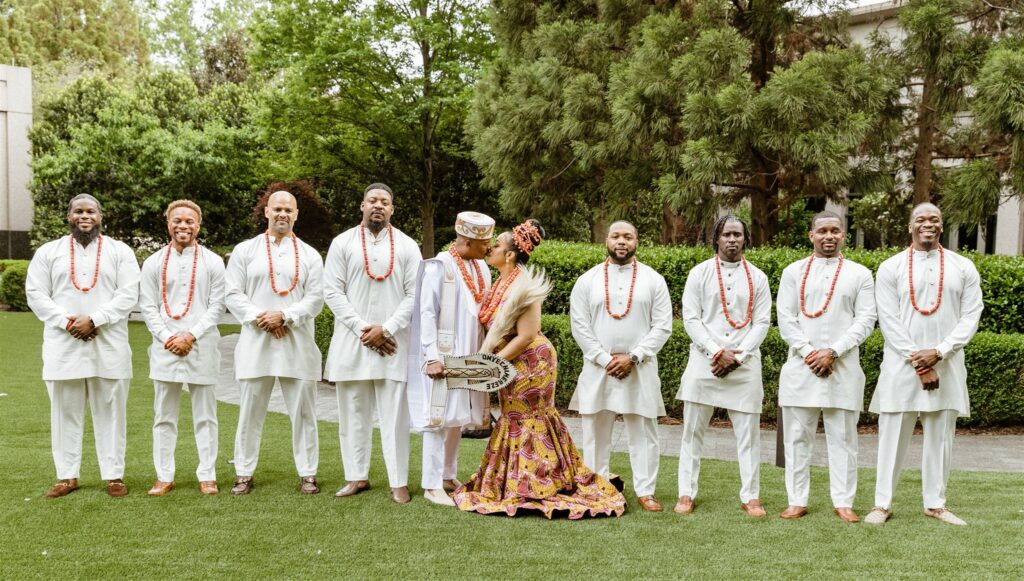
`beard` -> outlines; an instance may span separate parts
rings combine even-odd
[[[608,249],[608,255],[612,261],[618,264],[625,264],[630,262],[634,257],[636,252],[636,248],[632,249],[633,250],[628,250],[623,259],[619,259],[614,249]]]
[[[375,234],[379,233],[383,229],[387,223],[385,219],[376,220],[372,218],[367,218],[366,224],[368,229]]]
[[[80,243],[83,247],[87,246],[98,238],[101,232],[101,228],[100,225],[95,225],[90,231],[82,231],[76,226],[72,225],[70,228],[70,232],[74,239]]]

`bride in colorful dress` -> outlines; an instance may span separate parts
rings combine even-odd
[[[625,510],[626,499],[610,482],[586,467],[554,405],[557,371],[557,356],[552,344],[541,332],[541,306],[551,287],[543,273],[526,265],[532,251],[543,240],[544,232],[537,220],[529,220],[497,238],[487,258],[487,263],[501,273],[483,303],[479,317],[488,330],[481,351],[494,353],[512,362],[518,372],[512,384],[500,391],[501,415],[484,452],[478,472],[452,494],[459,509],[486,514],[501,513],[514,517],[520,509],[539,511],[547,517],[565,514],[571,519],[603,515],[621,515]]]

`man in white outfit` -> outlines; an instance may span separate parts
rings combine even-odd
[[[679,464],[679,499],[674,511],[680,514],[692,513],[697,492],[704,436],[715,407],[726,408],[736,437],[741,483],[741,508],[751,517],[762,518],[767,515],[759,500],[760,450],[759,426],[763,395],[760,346],[768,332],[771,316],[771,298],[767,276],[744,259],[743,252],[749,237],[747,226],[735,216],[724,216],[716,223],[712,240],[716,253],[714,257],[694,267],[687,277],[682,300],[683,325],[691,341],[688,363],[683,374],[677,398],[684,401],[684,421]]]
[[[475,212],[462,212],[457,217],[455,228],[457,238],[450,248],[439,253],[436,258],[423,261],[418,272],[416,295],[412,316],[408,381],[408,400],[413,429],[423,435],[422,485],[425,498],[438,505],[455,506],[448,493],[460,485],[456,478],[459,446],[463,427],[482,424],[489,412],[488,394],[469,390],[453,390],[448,393],[444,417],[435,417],[431,412],[431,392],[434,379],[442,379],[444,375],[443,355],[461,356],[478,352],[485,335],[478,316],[481,303],[490,286],[490,272],[483,259],[488,253],[495,223],[491,217]]]
[[[835,513],[845,522],[860,522],[853,508],[857,485],[857,423],[863,407],[865,379],[859,360],[859,347],[873,330],[876,316],[872,275],[868,269],[844,257],[841,251],[846,234],[841,217],[827,210],[813,217],[809,236],[814,248],[811,256],[789,265],[782,274],[777,300],[777,313],[780,333],[789,346],[788,358],[782,369],[779,384],[779,405],[782,413],[785,448],[785,478],[790,506],[779,515],[785,519],[797,519],[807,514],[810,489],[810,461],[819,419],[823,415],[828,449],[831,496]]]
[[[919,417],[924,433],[922,460],[922,494],[925,515],[946,523],[963,526],[965,522],[946,508],[946,496],[957,417],[968,417],[970,409],[963,349],[977,331],[983,306],[979,275],[972,261],[941,247],[942,215],[938,207],[926,202],[915,207],[911,214],[909,228],[912,238],[911,247],[885,261],[878,270],[876,289],[878,320],[885,339],[884,355],[878,381],[869,410],[879,414],[879,443],[875,500],[875,507],[864,520],[869,524],[882,524],[891,516],[893,495],[898,482],[907,445]]]
[[[392,190],[386,184],[376,183],[366,187],[361,205],[362,223],[334,238],[327,256],[324,274],[324,299],[335,315],[334,332],[327,358],[325,374],[327,380],[336,382],[336,393],[339,412],[339,435],[346,485],[336,492],[337,497],[351,496],[369,488],[369,473],[372,442],[374,408],[379,419],[381,440],[393,502],[408,503],[409,421],[406,384],[409,343],[408,329],[414,300],[416,276],[421,258],[418,244],[389,223],[394,210]]]
[[[661,392],[657,355],[672,333],[672,305],[667,285],[661,274],[634,259],[639,237],[636,228],[630,223],[621,221],[611,224],[606,239],[608,258],[580,277],[572,289],[570,307],[572,335],[582,350],[585,361],[569,408],[581,413],[583,430],[581,444],[585,464],[602,476],[608,478],[613,424],[617,414],[622,414],[629,441],[634,490],[643,509],[658,513],[663,509],[654,495],[660,456],[656,418],[666,414]]]
[[[143,264],[140,291],[140,308],[153,338],[149,349],[150,377],[154,382],[153,458],[158,479],[147,494],[161,497],[175,488],[175,454],[181,393],[187,384],[190,397],[194,431],[199,458],[196,475],[201,493],[209,495],[218,493],[215,467],[218,448],[218,426],[215,389],[220,367],[218,322],[225,309],[225,270],[222,258],[197,242],[202,220],[201,208],[187,199],[171,202],[166,211],[170,243],[149,257]]]
[[[317,251],[297,238],[291,230],[299,214],[294,196],[285,190],[269,194],[264,211],[269,223],[268,231],[237,245],[231,255],[226,274],[228,307],[243,326],[235,352],[235,375],[240,385],[240,406],[234,457],[236,480],[231,492],[236,495],[248,494],[254,486],[253,476],[258,460],[262,430],[274,384],[279,382],[292,425],[292,448],[302,494],[318,494],[316,478],[319,455],[314,393],[322,371],[322,358],[314,337],[314,320],[323,307],[322,289],[323,262]]]
[[[68,213],[70,235],[44,244],[35,252],[27,271],[26,294],[29,307],[44,324],[43,347],[43,377],[51,402],[51,443],[58,481],[45,495],[51,498],[62,497],[79,488],[79,483],[86,404],[91,410],[96,450],[102,479],[107,481],[107,493],[115,498],[125,496],[128,491],[123,481],[126,438],[126,404],[132,369],[127,320],[138,299],[139,269],[135,255],[127,245],[101,234],[102,210],[99,201],[91,195],[81,194],[71,200]]]

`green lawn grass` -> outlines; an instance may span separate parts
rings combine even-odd
[[[130,324],[136,375],[128,403],[127,498],[109,499],[99,478],[89,425],[83,452],[82,490],[53,501],[42,497],[54,480],[49,434],[49,404],[40,375],[41,327],[31,314],[0,313],[4,375],[0,392],[0,436],[0,579],[55,578],[267,578],[398,577],[489,578],[493,577],[618,578],[908,577],[1021,578],[1024,562],[1024,476],[1017,474],[954,472],[950,484],[950,506],[971,525],[963,530],[921,516],[919,471],[907,470],[897,496],[895,518],[882,528],[844,524],[831,514],[826,470],[814,468],[811,515],[799,521],[783,521],[774,516],[786,506],[782,470],[767,465],[762,467],[762,498],[772,518],[760,522],[750,520],[738,509],[738,477],[735,462],[705,461],[697,512],[690,516],[642,513],[632,503],[624,517],[571,522],[530,516],[513,519],[462,513],[428,504],[419,493],[419,437],[413,437],[411,469],[414,502],[404,506],[391,504],[378,444],[370,478],[375,488],[354,498],[334,499],[332,492],[343,485],[335,424],[321,422],[321,495],[300,497],[290,451],[289,422],[285,415],[269,414],[253,495],[235,498],[225,492],[234,472],[229,464],[238,408],[221,403],[218,474],[224,493],[205,498],[196,490],[194,445],[187,397],[183,399],[178,450],[178,489],[165,498],[148,498],[145,493],[154,478],[151,457],[152,392],[144,349],[150,339],[143,324]],[[662,461],[657,496],[670,510],[676,491],[676,459],[665,456]],[[862,515],[871,507],[874,471],[861,470],[857,508]],[[484,443],[465,441],[461,454],[461,475],[475,470]],[[629,458],[616,453],[611,467],[629,482]]]

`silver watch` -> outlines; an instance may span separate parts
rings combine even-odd
[[[386,328],[382,327],[382,334],[384,338],[389,340],[393,339],[393,334]]]
[[[630,355],[630,359],[631,361],[634,365],[638,365],[640,361],[640,358],[635,354],[631,353]]]

